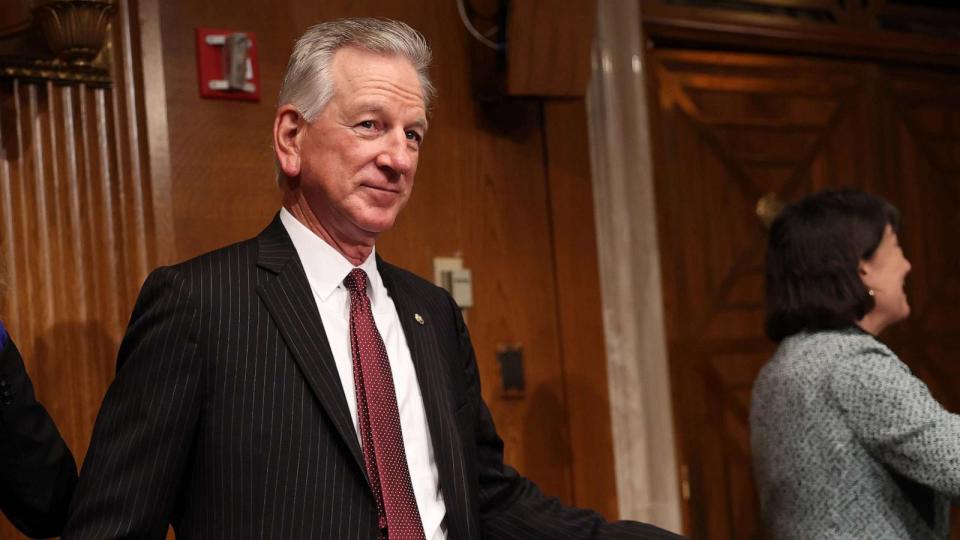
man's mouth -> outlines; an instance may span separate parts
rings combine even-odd
[[[398,189],[391,187],[380,186],[368,184],[363,184],[362,187],[366,189],[367,195],[372,203],[376,205],[392,205],[401,197],[401,193]]]
[[[362,183],[361,186],[366,188],[380,192],[384,192],[397,194],[401,191],[394,186],[378,184],[370,183]]]

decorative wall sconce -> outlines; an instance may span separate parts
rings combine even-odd
[[[38,0],[33,12],[51,50],[57,57],[69,63],[85,65],[93,61],[99,53],[105,43],[109,22],[116,8],[111,2],[103,0]]]
[[[116,11],[116,0],[1,0],[13,4],[5,17],[0,18],[0,79],[5,77],[39,81],[52,81],[63,84],[80,82],[96,86],[106,86],[111,83],[108,53],[100,54],[109,41],[109,31],[111,20]]]

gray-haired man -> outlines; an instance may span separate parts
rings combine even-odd
[[[65,538],[162,537],[169,522],[180,539],[245,538],[415,539],[672,537],[659,529],[636,523],[607,524],[594,512],[563,507],[502,462],[502,445],[481,395],[471,342],[456,305],[443,290],[376,257],[374,246],[377,235],[390,228],[411,194],[421,143],[428,130],[426,110],[432,91],[426,72],[431,53],[422,37],[402,22],[350,18],[312,27],[297,43],[285,76],[274,124],[274,148],[284,207],[260,236],[153,273],[145,283],[120,352],[117,378],[103,402]]]

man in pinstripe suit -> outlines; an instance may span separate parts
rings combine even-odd
[[[281,212],[259,236],[172,267],[157,269],[145,283],[119,354],[117,377],[103,402],[64,538],[162,538],[171,523],[180,539],[253,538],[393,539],[566,538],[673,538],[672,534],[640,523],[606,523],[595,512],[564,507],[502,462],[502,444],[481,396],[474,352],[457,306],[443,290],[376,257],[375,238],[390,227],[410,195],[432,90],[427,74],[430,52],[422,36],[401,22],[369,19],[347,19],[314,26],[298,41],[285,74],[274,125],[276,163],[284,197]],[[365,292],[392,378],[391,405],[395,410],[404,466],[384,472],[378,445],[374,459],[364,437],[364,424],[383,421],[365,408],[371,392],[356,380],[352,302]],[[402,527],[395,527],[387,489],[397,474],[403,477],[412,514]],[[359,293],[351,279],[360,268],[368,280]],[[371,458],[381,467],[375,482],[368,473]]]

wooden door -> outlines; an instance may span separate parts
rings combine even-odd
[[[693,538],[744,540],[763,537],[752,480],[748,428],[749,400],[753,379],[775,347],[763,335],[763,260],[767,230],[757,214],[758,201],[771,194],[785,202],[837,183],[871,188],[876,177],[874,141],[869,137],[871,117],[866,96],[873,70],[867,65],[756,55],[659,50],[652,55],[652,97],[658,100],[654,111],[656,187],[669,354],[679,450],[686,482],[685,526]]]
[[[775,346],[763,337],[763,260],[767,231],[757,213],[759,200],[770,194],[786,203],[828,186],[854,186],[882,194],[902,210],[904,223],[901,239],[915,268],[907,284],[913,315],[882,337],[927,384],[946,408],[960,412],[960,346],[954,336],[960,325],[960,252],[953,248],[960,223],[960,102],[954,91],[960,81],[958,75],[869,64],[746,54],[662,50],[651,53],[656,182],[669,350],[679,450],[685,478],[685,526],[693,538],[742,539],[765,538],[751,474],[748,422],[749,401],[753,380]],[[960,530],[954,519],[955,538]]]
[[[960,345],[956,338],[960,323],[960,253],[955,247],[960,224],[960,102],[956,92],[960,77],[953,74],[901,69],[882,70],[878,81],[877,104],[884,144],[881,153],[882,173],[880,191],[898,205],[904,216],[904,225],[900,237],[914,269],[908,278],[908,292],[912,309],[911,318],[891,329],[884,338],[919,377],[925,381],[936,398],[949,410],[960,413]],[[952,538],[960,538],[960,512],[953,512]]]

